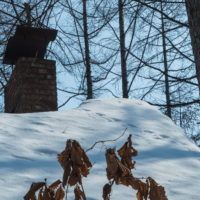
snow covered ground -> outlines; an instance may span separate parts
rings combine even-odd
[[[155,179],[158,183],[165,187],[169,200],[199,200],[200,182],[200,151],[198,147],[184,135],[183,131],[178,127],[168,118],[162,114],[155,108],[144,102],[138,100],[118,99],[97,99],[84,102],[79,108],[65,111],[40,113],[26,114],[0,114],[0,200],[22,200],[29,187],[32,182],[42,181],[46,178],[50,184],[59,178],[62,179],[62,175],[63,171],[57,161],[57,154],[63,150],[67,139],[77,139],[86,150],[99,140],[115,139],[121,135],[127,127],[125,135],[115,142],[109,142],[97,145],[93,150],[89,151],[89,157],[93,164],[90,175],[84,181],[85,189],[88,200],[100,200],[101,199],[103,185],[107,182],[105,170],[105,160],[104,153],[106,148],[113,147],[119,148],[126,140],[129,134],[132,134],[133,144],[140,154],[135,158],[136,162],[136,170],[132,171],[135,177],[146,177],[150,176]],[[114,186],[111,199],[118,200],[131,200],[135,199],[135,192],[130,188],[123,186]],[[73,195],[71,194],[68,199],[73,199]]]

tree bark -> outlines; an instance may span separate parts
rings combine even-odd
[[[83,0],[83,23],[84,35],[85,51],[85,58],[86,72],[87,88],[87,99],[93,99],[93,87],[91,71],[90,53],[89,44],[88,27],[87,16],[87,3],[86,1],[88,0]]]
[[[118,0],[118,4],[119,20],[120,38],[120,46],[121,64],[121,68],[122,84],[122,88],[123,98],[128,98],[128,86],[127,73],[126,56],[125,39],[124,22],[124,5],[123,0]]]
[[[199,94],[200,92],[200,0],[186,0],[186,6],[188,17],[191,40],[193,51],[196,67],[196,72],[199,89]]]
[[[170,95],[170,89],[169,80],[168,73],[169,75],[168,66],[167,53],[166,44],[165,27],[164,17],[162,13],[161,15],[161,20],[162,38],[163,54],[163,60],[165,76],[165,89],[166,103],[167,107],[166,114],[168,117],[172,118],[171,104]],[[163,13],[163,6],[161,1],[161,10]]]

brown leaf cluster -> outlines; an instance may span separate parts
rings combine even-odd
[[[58,161],[61,165],[64,170],[63,179],[63,183],[59,179],[49,186],[44,182],[33,183],[30,188],[26,195],[24,196],[24,200],[63,200],[65,196],[63,189],[66,185],[72,186],[76,185],[74,189],[75,200],[87,200],[83,189],[82,180],[82,176],[88,177],[87,176],[92,165],[90,161],[85,152],[77,141],[73,140],[68,140],[66,144],[65,150],[58,154]],[[142,182],[140,179],[133,177],[131,171],[135,166],[135,162],[132,161],[132,157],[138,155],[137,150],[133,148],[130,134],[126,143],[117,151],[120,157],[120,160],[117,156],[114,149],[107,149],[106,154],[107,168],[106,168],[109,184],[105,184],[103,188],[103,194],[102,196],[104,200],[110,200],[111,190],[112,192],[112,186],[114,183],[132,187],[134,190],[138,190],[136,196],[137,200],[168,200],[166,196],[164,187],[157,184],[155,180],[150,177],[146,178],[146,182]],[[81,185],[82,189],[79,187]]]
[[[119,160],[119,159],[115,153],[115,150],[113,149],[107,149],[106,153],[107,169],[106,168],[107,174],[107,178],[110,180],[114,178],[114,179],[117,184],[121,182],[120,180],[124,178],[122,177],[129,177],[131,174],[131,169],[134,168],[135,162],[132,162],[132,157],[137,155],[137,150],[134,149],[132,145],[131,136],[131,134],[128,138],[127,142],[118,150],[118,153],[121,158],[121,160]]]
[[[157,184],[155,180],[150,177],[148,179],[147,177],[147,182],[149,189],[149,196],[150,200],[168,200],[168,198],[166,196],[164,187],[161,186]]]
[[[82,176],[87,177],[88,173],[89,175],[89,170],[92,166],[91,161],[90,163],[89,159],[79,143],[75,140],[68,140],[66,144],[65,150],[58,154],[58,161],[64,170],[63,179],[63,186],[65,186],[68,184],[71,186],[78,184],[76,183],[82,184],[81,178]]]
[[[102,196],[104,200],[110,200],[110,197],[112,186],[111,184],[105,184],[103,188],[103,196]]]
[[[121,181],[117,183],[120,184],[127,186],[131,186],[134,190],[138,190],[138,192],[140,192],[144,197],[145,195],[148,191],[148,189],[147,184],[143,182],[139,179],[134,177],[131,175],[123,177],[119,180]]]
[[[75,200],[85,200],[86,199],[85,196],[84,192],[82,191],[78,185],[74,188]]]
[[[116,155],[114,149],[107,149],[106,154],[107,167],[106,170],[107,174],[107,178],[110,180],[114,178],[114,179],[117,183],[120,178],[128,175],[132,173],[131,172],[125,165],[123,165]]]
[[[121,158],[121,163],[125,166],[130,169],[130,170],[134,168],[135,164],[135,162],[132,162],[132,158],[133,156],[137,156],[138,154],[137,150],[133,148],[132,144],[131,135],[129,135],[128,140],[118,151],[118,153]]]
[[[65,194],[62,188],[61,183],[63,183],[59,180],[56,181],[48,187],[47,186],[45,182],[43,182],[33,183],[30,188],[26,195],[24,196],[24,200],[63,200],[65,195]],[[39,193],[38,191],[39,189]]]
[[[109,180],[113,179],[116,184],[121,184],[127,186],[131,186],[133,189],[138,191],[137,195],[137,199],[139,200],[143,200],[143,197],[147,197],[148,190],[147,185],[138,179],[133,177],[131,173],[131,170],[123,164],[122,163],[117,157],[115,153],[114,149],[108,149],[106,152],[107,170],[106,168],[107,173],[107,177]],[[111,186],[110,184],[106,184],[103,189],[103,199],[106,200],[110,200]]]
[[[133,176],[130,170],[134,168],[135,162],[132,162],[132,158],[133,156],[137,156],[137,150],[136,150],[132,147],[131,134],[128,138],[127,142],[118,150],[118,153],[121,158],[121,160],[119,160],[116,154],[114,149],[108,149],[106,152],[107,170],[106,168],[107,173],[107,177],[109,181],[113,180],[116,184],[121,184],[126,186],[130,186],[135,190],[137,190],[137,195],[136,193],[137,200],[147,200],[147,198],[150,200],[167,200],[165,193],[164,187],[160,186],[156,183],[156,181],[151,178],[150,177],[146,179],[146,183],[142,182],[140,179],[133,177]],[[106,184],[103,189],[103,199],[106,200],[110,200],[110,196],[112,184]]]

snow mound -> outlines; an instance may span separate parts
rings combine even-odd
[[[114,139],[118,138],[124,131],[127,128],[125,135],[115,142],[107,142],[96,146],[93,150],[89,151],[89,157],[93,164],[90,175],[84,180],[85,190],[89,200],[101,200],[102,186],[107,182],[105,170],[106,165],[104,153],[106,148],[115,147],[120,148],[127,138],[129,134],[132,134],[133,144],[140,154],[135,158],[136,162],[136,170],[132,171],[135,177],[152,177],[160,184],[164,186],[169,200],[183,200],[187,199],[194,200],[199,200],[200,176],[200,151],[198,147],[184,135],[183,131],[178,127],[167,117],[155,108],[144,102],[139,100],[121,99],[97,99],[85,101],[79,108],[65,111],[24,114],[0,114],[0,178],[0,199],[7,200],[22,200],[29,187],[32,182],[43,181],[46,177],[49,183],[62,178],[63,171],[57,161],[57,154],[63,150],[67,139],[77,139],[85,149],[91,147],[96,141]],[[130,188],[123,186],[114,186],[111,199],[120,200],[130,200],[134,199],[135,192]],[[69,194],[68,199],[73,199],[73,194]]]

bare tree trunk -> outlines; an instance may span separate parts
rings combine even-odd
[[[124,5],[123,0],[118,0],[118,4],[119,18],[120,37],[120,46],[121,62],[121,68],[122,82],[122,86],[123,98],[128,98],[128,85],[127,74],[126,57],[125,43],[125,39],[124,22],[124,14],[123,9],[124,11]]]
[[[165,76],[165,90],[166,102],[167,108],[166,115],[171,118],[172,118],[171,106],[170,93],[169,79],[168,75],[169,73],[168,68],[167,51],[166,46],[166,42],[165,29],[164,18],[163,14],[161,14],[161,18],[162,34],[162,38],[163,54],[163,59],[165,60],[163,60]],[[161,10],[163,13],[163,6],[161,1]]]
[[[199,94],[200,92],[200,0],[186,0],[186,6],[188,17],[190,31],[192,46],[195,60],[196,68],[196,72],[199,88]]]
[[[90,56],[89,43],[88,30],[87,13],[87,8],[86,1],[88,0],[84,0],[82,1],[83,3],[83,23],[84,35],[85,51],[85,58],[86,72],[87,88],[87,99],[92,99],[93,97],[93,87],[92,82],[91,67]]]

